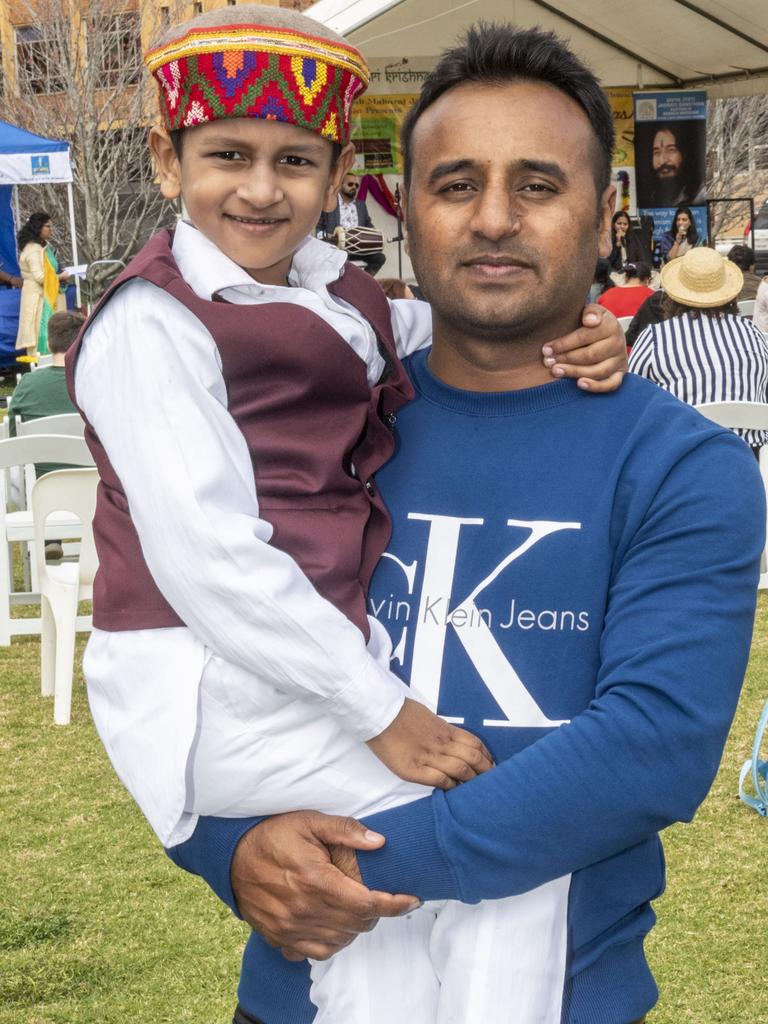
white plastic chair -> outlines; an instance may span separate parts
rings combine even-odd
[[[5,470],[29,464],[53,462],[78,466],[94,466],[93,459],[83,438],[54,435],[40,435],[0,440],[0,645],[9,645],[13,635],[39,634],[42,621],[38,618],[11,618],[11,605],[39,603],[39,594],[33,590],[16,592],[13,587],[11,544],[20,543],[24,550],[34,542],[33,517],[31,507],[9,512]],[[49,519],[44,538],[51,540],[80,537],[80,521],[71,513],[59,513]],[[89,629],[89,623],[83,619],[78,628]]]
[[[26,436],[33,436],[42,434],[80,437],[84,437],[85,423],[79,413],[74,412],[36,418],[24,421],[18,416],[15,420],[15,433],[17,437]],[[35,468],[33,464],[28,464],[23,470],[23,479],[20,484],[19,489],[22,507],[28,507],[29,503],[27,496],[30,495],[36,478]]]
[[[738,302],[738,307],[739,315],[745,317],[752,317],[754,312],[755,300],[742,300]]]
[[[733,429],[746,429],[768,431],[768,404],[742,401],[724,401],[726,402],[705,403],[694,407],[704,416],[721,426]],[[762,445],[759,451],[759,466],[768,502],[768,445]],[[768,539],[761,558],[761,573],[758,585],[760,589],[768,589]],[[766,524],[768,530],[768,518]]]
[[[74,412],[36,418],[24,421],[17,417],[15,425],[16,437],[29,436],[42,434],[80,437],[84,436],[85,423],[79,413]]]
[[[92,598],[94,577],[98,566],[92,531],[92,521],[95,509],[98,474],[96,468],[59,470],[46,474],[36,481],[32,493],[35,545],[41,600],[41,691],[44,696],[54,695],[54,723],[64,725],[70,722],[74,651],[78,602]],[[49,564],[45,558],[45,536],[48,517],[64,511],[74,515],[81,524],[80,554],[77,561]]]

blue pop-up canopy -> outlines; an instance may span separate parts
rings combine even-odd
[[[48,139],[0,120],[0,268],[14,275],[18,273],[18,266],[15,237],[16,231],[12,206],[13,187],[19,184],[66,183],[68,187],[70,226],[74,262],[78,263],[74,221],[74,211],[71,188],[72,176],[68,142]],[[0,286],[0,367],[15,362],[15,342],[18,322],[20,290]]]

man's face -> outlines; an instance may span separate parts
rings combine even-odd
[[[335,208],[338,183],[354,154],[345,150],[336,165],[332,165],[332,146],[327,140],[294,125],[251,118],[232,118],[201,125],[183,132],[181,159],[177,158],[165,133],[154,128],[149,139],[159,167],[161,188],[167,199],[182,195],[189,220],[215,245],[256,280],[270,284],[285,284],[293,254],[306,236],[314,230],[322,208]]]
[[[666,180],[677,178],[681,173],[683,161],[683,157],[677,143],[676,137],[672,131],[665,129],[657,131],[654,137],[652,152],[652,160],[653,170],[659,179]]]
[[[358,191],[359,183],[355,175],[351,174],[348,174],[344,176],[341,188],[342,194],[349,200],[354,199]]]
[[[410,253],[419,283],[432,305],[436,323],[451,324],[451,331],[502,342],[540,338],[551,339],[573,328],[580,315],[598,254],[607,256],[610,249],[610,226],[615,191],[611,186],[597,196],[594,172],[597,144],[585,112],[564,93],[546,84],[520,81],[501,85],[462,84],[446,92],[418,119],[412,138],[413,171],[407,197],[406,214]]]

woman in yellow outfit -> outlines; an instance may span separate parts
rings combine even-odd
[[[49,243],[52,233],[51,216],[45,211],[32,213],[18,234],[19,266],[23,281],[16,349],[26,349],[26,355],[19,358],[25,361],[36,361],[38,352],[47,352],[47,320],[55,309],[60,281],[68,279],[67,273],[59,273],[55,257]]]

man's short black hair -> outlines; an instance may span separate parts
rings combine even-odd
[[[52,314],[48,322],[48,346],[51,354],[61,354],[67,351],[75,340],[85,321],[85,317],[80,313],[73,311],[61,311]]]
[[[749,246],[745,244],[736,244],[730,250],[727,255],[728,260],[734,263],[743,271],[748,271],[755,264],[755,257],[754,250]]]
[[[419,117],[449,89],[467,82],[500,85],[520,80],[543,82],[559,89],[581,106],[590,121],[598,146],[595,162],[595,177],[599,196],[610,183],[614,139],[613,116],[609,103],[595,76],[554,33],[537,29],[521,29],[511,25],[480,22],[469,29],[462,44],[445,53],[424,82],[418,99],[405,118],[401,134],[405,185],[409,185],[412,171],[412,134]]]

